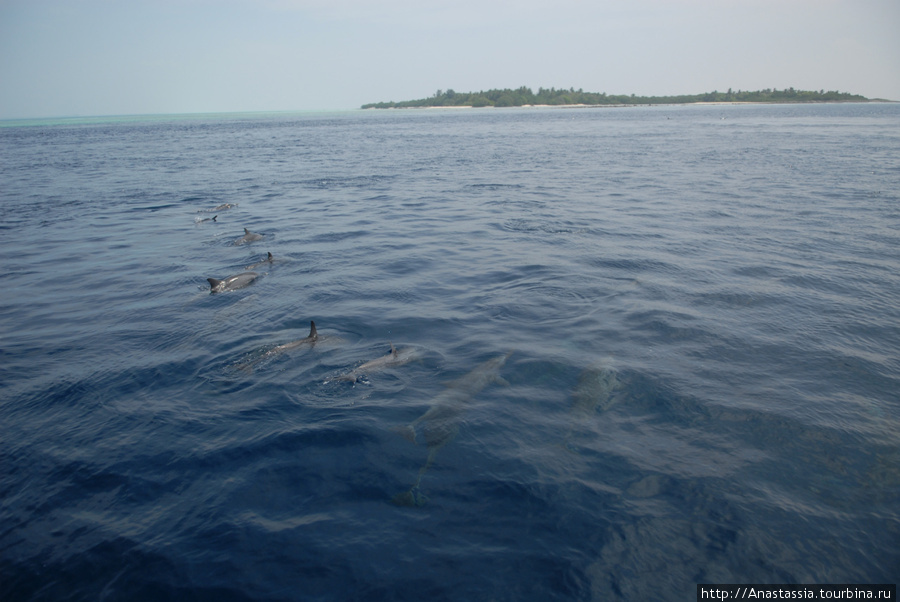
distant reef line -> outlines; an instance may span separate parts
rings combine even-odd
[[[730,90],[726,92],[712,92],[690,95],[657,96],[611,95],[573,89],[539,88],[537,93],[524,86],[517,89],[495,89],[484,91],[460,93],[453,90],[438,90],[432,97],[416,100],[381,102],[362,105],[362,109],[450,107],[510,107],[534,105],[562,106],[571,105],[603,106],[608,105],[639,105],[713,103],[792,103],[815,102],[872,102],[880,99],[869,99],[863,96],[837,91],[807,91],[790,88],[781,90],[767,89],[754,91]]]

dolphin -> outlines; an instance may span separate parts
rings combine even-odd
[[[314,345],[318,338],[317,330],[314,321],[310,321],[310,332],[307,337],[277,346],[268,352],[271,354],[276,354],[293,349],[305,344]]]
[[[292,350],[305,344],[314,345],[318,339],[317,330],[314,321],[310,321],[310,332],[308,336],[304,338],[280,345],[268,350],[258,357],[249,361],[236,365],[237,368],[250,371],[258,364],[263,361],[269,359],[286,351]]]
[[[213,278],[206,278],[210,284],[210,292],[215,293],[235,290],[246,287],[252,283],[258,278],[259,274],[251,271],[247,271],[236,275],[230,276],[221,280]]]
[[[391,349],[390,353],[364,363],[347,374],[335,378],[330,380],[337,381],[347,381],[356,382],[364,375],[368,374],[388,368],[399,367],[420,358],[421,354],[417,349],[411,348],[405,348],[399,351],[390,343]]]
[[[249,231],[247,228],[244,228],[244,236],[234,241],[234,244],[237,245],[247,244],[256,241],[260,240],[265,237],[260,234]]]
[[[216,215],[210,218],[201,218],[203,219],[198,218],[195,223],[202,223],[210,221],[216,221],[218,216]]]
[[[605,411],[615,404],[617,400],[612,394],[620,387],[616,370],[607,363],[602,363],[596,366],[586,369],[580,374],[578,382],[572,394],[573,400],[570,412],[574,415],[588,415],[600,410]]]
[[[583,370],[572,393],[572,403],[569,414],[572,418],[572,422],[566,435],[564,448],[571,451],[570,442],[578,423],[600,410],[605,412],[620,400],[614,393],[623,386],[618,378],[618,373],[609,363],[604,361],[597,365]]]
[[[238,206],[237,202],[233,204],[231,203],[225,203],[217,206],[213,208],[203,209],[197,210],[197,213],[202,213],[204,212],[208,213],[213,212],[224,211]]]
[[[409,490],[399,493],[392,498],[392,503],[401,506],[423,506],[428,500],[419,490],[421,479],[433,462],[438,451],[454,439],[458,432],[460,419],[473,397],[491,383],[510,384],[499,375],[499,371],[513,352],[511,351],[504,355],[493,358],[479,365],[467,374],[448,384],[447,388],[433,399],[430,409],[409,424],[401,427],[397,430],[409,440],[416,444],[416,427],[420,426],[421,433],[428,450],[428,455],[424,465],[420,468],[416,481]]]
[[[251,270],[262,265],[267,263],[271,263],[274,259],[273,255],[269,251],[267,254],[267,258],[257,262],[250,265],[245,268],[247,270]]]

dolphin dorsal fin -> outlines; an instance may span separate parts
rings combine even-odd
[[[316,327],[314,321],[311,321],[310,324],[311,324],[310,333],[308,338],[314,339],[317,338],[317,332]]]
[[[215,216],[213,216],[212,221],[216,221],[217,219],[217,215]]]
[[[222,284],[223,280],[221,280],[213,278],[207,278],[207,279],[210,284],[211,288],[215,288],[221,284]]]
[[[392,343],[392,342],[389,341],[391,349],[391,356],[396,358],[398,354],[397,350],[395,348]]]
[[[267,252],[267,260],[269,261],[273,260],[273,256],[271,252]]]
[[[244,230],[245,234],[246,235],[250,234],[250,231],[245,226]]]

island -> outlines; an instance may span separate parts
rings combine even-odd
[[[417,100],[381,102],[362,105],[362,109],[450,107],[509,107],[542,105],[549,106],[605,106],[710,103],[792,103],[815,102],[871,102],[867,97],[837,91],[806,91],[789,88],[781,90],[769,89],[753,91],[729,90],[725,92],[716,91],[692,95],[657,96],[611,95],[600,93],[585,92],[581,89],[539,88],[536,94],[529,88],[524,86],[517,89],[495,89],[484,91],[460,93],[451,90],[438,90],[433,96]]]

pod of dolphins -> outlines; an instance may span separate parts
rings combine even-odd
[[[446,388],[431,400],[428,410],[407,425],[397,427],[397,432],[414,444],[423,441],[427,449],[427,457],[410,489],[394,495],[390,502],[398,506],[417,507],[425,505],[429,499],[420,490],[422,478],[433,463],[438,451],[453,440],[458,433],[461,419],[474,397],[490,384],[509,384],[500,374],[500,370],[514,351],[510,351],[480,364],[466,374],[448,384]],[[570,412],[574,423],[595,412],[608,410],[617,401],[613,394],[621,387],[616,370],[605,363],[585,369],[581,374],[572,395],[573,400]],[[391,342],[389,354],[366,362],[347,373],[325,382],[347,381],[355,383],[365,376],[385,369],[399,367],[421,358],[421,352],[414,348],[396,349]],[[275,261],[272,253],[268,252],[266,258],[247,266],[243,272],[220,279],[208,278],[211,294],[238,290],[253,284],[259,277],[259,273],[252,270]],[[309,336],[273,347],[254,359],[237,365],[239,369],[250,371],[262,361],[302,346],[314,346],[319,339],[315,323],[311,320]],[[233,241],[234,246],[248,244],[264,239],[264,235],[244,229],[244,235]],[[234,208],[237,204],[226,203],[206,211],[217,212]],[[197,222],[216,221],[217,215]],[[566,438],[567,444],[572,434],[571,428]]]

